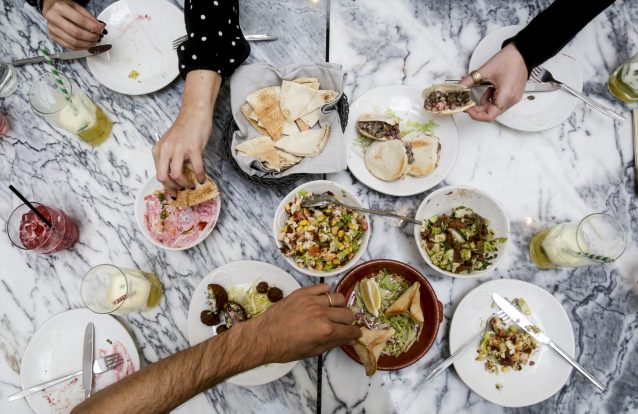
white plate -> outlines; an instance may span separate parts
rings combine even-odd
[[[477,336],[488,317],[499,309],[496,305],[493,309],[491,295],[495,292],[508,299],[523,298],[529,306],[532,312],[531,320],[571,356],[575,353],[574,335],[570,321],[563,307],[550,293],[539,287],[526,282],[510,279],[500,279],[484,283],[468,293],[459,304],[452,319],[449,340],[451,353]],[[496,375],[485,370],[483,361],[475,361],[476,350],[472,349],[459,358],[454,365],[459,376],[468,387],[490,402],[507,407],[521,407],[536,404],[550,397],[560,390],[569,377],[573,367],[546,345],[539,345],[537,352],[531,359],[536,362],[534,366],[526,366],[520,371],[510,371]],[[501,390],[496,389],[496,383],[503,385]]]
[[[543,131],[559,125],[568,119],[579,101],[569,93],[558,90],[551,92],[543,92],[525,93],[521,101],[496,118],[497,122],[512,129],[529,132]],[[507,39],[517,34],[525,26],[507,26],[490,33],[479,42],[471,57],[469,65],[469,71],[477,69],[486,62],[496,53],[501,50],[502,43]],[[579,62],[568,51],[558,54],[542,64],[557,79],[581,92],[583,83]],[[475,98],[479,99],[481,95],[475,94]],[[534,96],[533,101],[528,98]]]
[[[188,330],[189,342],[192,347],[216,335],[215,328],[201,324],[200,315],[202,311],[210,309],[206,295],[208,284],[215,283],[220,285],[227,289],[231,287],[236,287],[248,289],[256,281],[265,281],[271,286],[279,287],[283,292],[284,297],[301,287],[295,279],[283,270],[270,264],[256,261],[239,261],[226,264],[216,269],[204,278],[193,292],[188,313]],[[258,367],[229,378],[227,382],[238,385],[247,386],[261,385],[274,381],[287,374],[296,365],[297,361],[282,364],[274,363]]]
[[[61,313],[52,317],[41,326],[31,339],[23,355],[20,374],[23,389],[81,370],[85,326],[92,321],[95,326],[95,358],[105,356],[119,351],[124,359],[124,363],[117,368],[102,374],[94,375],[94,391],[100,390],[122,378],[126,372],[131,373],[139,369],[140,364],[138,352],[133,340],[125,328],[112,316],[93,313],[87,309],[76,309]],[[81,376],[26,397],[33,410],[38,414],[67,413],[76,405],[84,400],[84,392],[81,381]]]
[[[350,107],[349,122],[344,135],[347,149],[347,162],[349,170],[354,174],[357,179],[367,186],[381,193],[396,196],[407,196],[421,193],[432,188],[444,180],[451,170],[456,160],[458,152],[458,136],[455,123],[451,116],[433,116],[423,110],[423,99],[421,95],[421,89],[415,87],[402,85],[377,87],[368,91],[355,100]],[[356,141],[358,134],[356,127],[357,120],[362,113],[369,112],[384,112],[388,109],[392,109],[402,120],[408,120],[425,123],[433,119],[438,125],[432,132],[440,139],[441,149],[438,165],[432,173],[424,177],[414,177],[410,176],[391,182],[384,181],[376,177],[368,170],[357,146]]]
[[[114,91],[128,95],[139,95],[154,92],[170,84],[179,74],[177,53],[172,48],[172,41],[186,33],[183,12],[173,4],[164,0],[120,0],[110,5],[99,14],[98,19],[106,23],[108,34],[102,39],[101,44],[112,44],[112,49],[105,53],[87,58],[88,67],[93,75],[101,84]],[[134,70],[140,73],[136,80],[128,76]]]
[[[447,186],[432,192],[422,202],[417,210],[415,218],[421,220],[446,213],[457,207],[463,206],[471,208],[478,214],[489,221],[489,227],[494,231],[495,237],[509,237],[510,229],[508,218],[500,204],[491,196],[473,187],[461,186]],[[493,270],[503,257],[507,243],[499,244],[497,256],[486,269],[466,274],[458,274],[443,270],[433,264],[425,249],[421,245],[420,226],[414,225],[414,237],[421,256],[432,269],[448,276],[466,279],[481,276]]]
[[[273,235],[278,251],[282,245],[278,239],[279,231],[286,222],[288,215],[285,210],[285,205],[293,201],[300,191],[306,191],[318,194],[330,191],[341,201],[346,204],[358,207],[364,207],[359,198],[352,192],[345,187],[332,181],[324,180],[317,180],[302,185],[296,188],[283,198],[275,211],[273,223]],[[364,234],[359,250],[349,262],[340,268],[330,271],[319,271],[298,267],[293,258],[282,255],[291,267],[300,272],[313,277],[329,277],[345,272],[354,266],[360,259],[368,245],[371,234],[371,222],[367,214],[363,214],[368,225],[368,229]]]
[[[164,187],[154,176],[151,176],[139,191],[135,201],[135,215],[137,224],[144,236],[154,245],[163,249],[179,251],[189,249],[204,241],[212,232],[218,220],[221,209],[221,196],[218,196],[215,200],[217,204],[216,210],[216,214],[211,222],[209,222],[207,226],[197,239],[192,243],[183,247],[177,248],[165,246],[155,241],[146,227],[144,219],[145,209],[145,202],[144,197]]]

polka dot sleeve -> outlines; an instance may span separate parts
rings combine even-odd
[[[238,0],[185,0],[184,7],[185,22],[188,38],[178,49],[180,75],[185,78],[189,71],[199,69],[211,70],[221,74],[224,79],[228,78],[234,71],[248,56],[250,52],[250,46],[244,37],[239,25],[239,11]]]

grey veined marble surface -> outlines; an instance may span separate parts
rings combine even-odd
[[[380,372],[371,379],[339,349],[327,353],[320,373],[316,359],[304,361],[279,381],[248,389],[223,383],[182,407],[184,413],[307,412],[337,413],[512,412],[490,403],[471,391],[451,369],[428,384],[423,381],[425,370],[448,353],[449,322],[460,299],[478,284],[497,278],[515,278],[533,283],[551,292],[566,309],[574,329],[577,359],[609,388],[603,395],[575,371],[557,394],[542,403],[520,410],[533,413],[638,412],[638,363],[635,356],[638,339],[637,239],[638,231],[630,122],[614,123],[580,104],[561,126],[539,133],[521,133],[493,124],[476,123],[464,114],[455,117],[461,146],[457,162],[444,184],[473,185],[493,195],[503,205],[513,227],[507,254],[494,272],[475,280],[451,279],[433,272],[420,258],[409,227],[403,230],[391,221],[373,218],[373,236],[363,259],[392,258],[412,264],[427,275],[444,307],[444,320],[432,350],[414,366],[393,373]],[[318,282],[291,269],[276,250],[270,233],[274,208],[291,188],[265,189],[244,181],[221,155],[220,130],[229,113],[228,89],[223,89],[217,105],[215,134],[205,153],[206,170],[216,179],[224,197],[218,227],[204,243],[183,253],[157,249],[142,236],[131,214],[138,189],[155,172],[150,151],[155,135],[164,133],[178,112],[183,84],[179,79],[158,93],[135,97],[120,95],[101,86],[91,75],[83,61],[65,62],[61,68],[114,118],[113,136],[104,144],[93,149],[49,125],[31,110],[27,96],[30,82],[45,70],[40,65],[20,68],[18,92],[0,102],[13,127],[0,142],[0,215],[2,227],[17,202],[6,187],[10,182],[31,198],[62,208],[80,223],[81,239],[73,249],[48,256],[29,254],[12,247],[5,232],[0,240],[0,413],[32,413],[25,401],[7,403],[6,396],[20,389],[20,358],[33,333],[52,315],[83,305],[79,295],[80,278],[92,265],[110,263],[156,272],[167,293],[158,310],[119,318],[131,331],[146,362],[152,362],[188,346],[186,319],[191,294],[201,278],[223,263],[244,259],[268,261],[290,272],[303,286]],[[249,62],[268,62],[274,65],[326,60],[340,63],[349,74],[346,91],[351,101],[376,86],[400,84],[422,87],[444,78],[466,74],[470,55],[481,38],[500,27],[527,22],[550,2],[546,1],[487,1],[351,0],[241,1],[241,23],[246,34],[265,33],[278,34],[278,42],[254,44]],[[540,271],[531,264],[526,249],[533,232],[549,224],[574,219],[599,210],[617,216],[628,233],[627,251],[615,264],[575,269]],[[604,11],[569,44],[582,69],[585,92],[629,117],[629,108],[612,99],[606,88],[607,74],[638,49],[638,28],[630,17],[638,15],[638,3],[624,0]],[[10,60],[34,55],[42,44],[52,49],[42,17],[20,0],[2,0],[0,19],[0,60]],[[328,177],[351,187],[368,206],[413,213],[425,195],[399,198],[382,195],[358,183],[349,172]],[[88,7],[99,13],[109,2],[99,2]]]

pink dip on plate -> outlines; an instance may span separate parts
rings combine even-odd
[[[212,226],[217,214],[217,201],[213,199],[191,207],[183,208],[177,208],[170,205],[168,198],[162,189],[144,197],[146,207],[144,217],[145,224],[153,240],[166,247],[179,248],[190,245],[198,239],[202,233]]]

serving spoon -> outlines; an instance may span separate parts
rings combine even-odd
[[[331,204],[336,204],[341,206],[347,208],[372,214],[395,218],[415,224],[421,225],[423,221],[395,213],[386,211],[370,209],[348,205],[341,202],[335,197],[333,195],[326,193],[314,195],[304,199],[301,203],[301,207],[306,208],[325,207]]]

